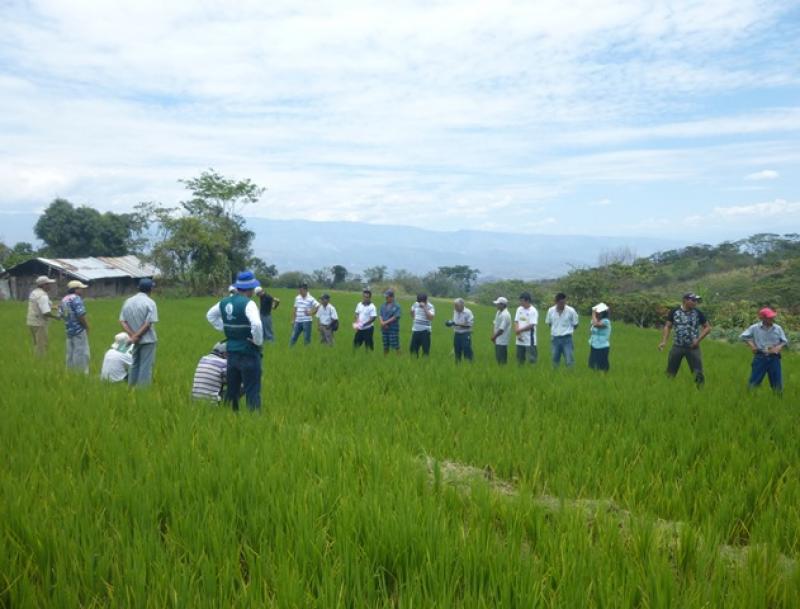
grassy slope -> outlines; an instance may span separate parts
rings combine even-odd
[[[786,393],[781,401],[765,391],[750,396],[744,389],[750,359],[744,348],[711,342],[705,347],[708,387],[698,393],[684,370],[674,383],[663,378],[664,356],[656,351],[657,333],[618,326],[613,336],[612,373],[605,378],[586,371],[585,324],[578,337],[578,367],[571,373],[553,372],[545,362],[531,369],[497,368],[491,360],[490,309],[476,306],[476,364],[457,368],[450,359],[450,334],[442,325],[448,305],[440,305],[430,362],[352,352],[344,329],[334,350],[287,348],[290,293],[280,293],[284,301],[276,320],[279,343],[265,351],[264,414],[235,416],[224,410],[191,403],[187,397],[196,360],[218,337],[202,318],[211,300],[161,301],[156,386],[148,392],[130,393],[125,387],[101,385],[93,375],[114,332],[119,302],[91,302],[93,377],[86,380],[63,373],[63,331],[54,325],[48,361],[36,364],[29,355],[23,308],[13,303],[0,306],[5,349],[0,354],[4,419],[0,437],[5,456],[0,475],[0,606],[282,607],[383,606],[755,606],[792,607],[800,606],[800,575],[782,576],[777,553],[797,557],[800,544],[800,451],[795,434],[800,425],[797,357],[785,358]],[[516,480],[520,496],[503,500],[478,486],[468,498],[446,486],[429,486],[421,455],[492,467],[498,477]],[[601,518],[591,527],[569,511],[553,517],[532,500],[542,492],[570,498],[611,498],[637,517],[632,537],[622,537],[615,522]],[[659,518],[689,523],[677,553],[670,553],[656,543],[652,523]],[[717,544],[764,546],[758,558],[734,573],[718,558]],[[333,295],[343,319],[356,303],[355,295]],[[540,351],[547,352],[546,332],[540,331]],[[403,321],[404,348],[409,330],[408,315]]]

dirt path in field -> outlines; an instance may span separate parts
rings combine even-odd
[[[496,477],[491,467],[483,469],[452,461],[440,461],[428,456],[423,459],[432,483],[438,478],[441,482],[457,489],[465,495],[469,495],[474,483],[479,482],[486,485],[495,493],[502,496],[517,496],[519,492],[513,483]],[[538,495],[532,497],[533,504],[551,514],[559,513],[568,510],[582,515],[590,527],[601,514],[616,520],[623,535],[629,536],[634,515],[629,511],[622,508],[611,499],[572,499],[560,498],[550,495]],[[690,527],[685,522],[655,519],[652,523],[659,547],[666,548],[673,557],[679,546],[681,533]],[[767,549],[764,544],[748,546],[734,546],[725,544],[718,547],[719,557],[727,564],[732,567],[744,566],[751,554]],[[792,575],[798,567],[796,559],[779,554],[778,563],[784,575]],[[698,545],[705,546],[704,541],[698,536]]]

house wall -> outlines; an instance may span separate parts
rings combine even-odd
[[[88,298],[108,298],[134,294],[138,288],[138,280],[130,277],[119,278],[101,279],[90,282],[89,288],[84,291],[84,296]],[[45,273],[29,274],[9,278],[11,297],[17,300],[24,301],[35,287],[35,281],[38,276]],[[54,272],[49,275],[57,281],[51,290],[51,296],[53,300],[59,299],[67,293],[67,283],[72,280],[71,276]]]

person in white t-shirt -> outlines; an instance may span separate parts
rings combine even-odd
[[[318,320],[318,329],[322,345],[334,346],[334,333],[338,326],[338,314],[336,309],[330,302],[330,295],[326,293],[321,296],[320,305],[315,315]]]
[[[129,335],[125,332],[120,332],[115,337],[114,342],[104,355],[100,376],[101,380],[112,382],[121,382],[127,380],[128,373],[129,369],[133,362],[132,352],[134,345],[129,342]]]
[[[377,310],[375,306],[371,301],[372,292],[368,289],[362,290],[362,301],[356,306],[353,326],[355,330],[353,345],[356,349],[363,344],[367,350],[374,351],[374,323],[377,318]]]
[[[518,364],[522,365],[528,362],[532,364],[536,363],[538,359],[538,351],[536,327],[538,323],[538,311],[532,304],[532,298],[529,292],[522,292],[519,298],[520,306],[517,308],[515,317],[516,351],[516,355]]]
[[[567,295],[560,291],[555,297],[555,305],[549,308],[546,317],[546,322],[551,328],[551,351],[553,367],[558,367],[563,354],[566,367],[572,367],[574,363],[574,351],[573,334],[579,323],[579,318],[575,309],[567,305]]]
[[[411,306],[412,324],[412,334],[410,348],[411,354],[418,357],[420,348],[421,348],[424,356],[428,356],[430,352],[431,341],[432,321],[435,315],[435,309],[433,304],[428,302],[427,294],[423,293],[418,293],[416,302]]]
[[[469,361],[473,361],[472,338],[472,333],[474,322],[474,316],[470,309],[465,307],[465,302],[463,298],[458,298],[454,300],[454,311],[452,319],[445,322],[448,327],[452,327],[454,331],[454,340],[453,344],[456,363],[459,363],[463,358]]]
[[[46,355],[48,340],[48,323],[50,319],[57,319],[58,315],[53,312],[53,307],[49,297],[51,286],[57,282],[46,276],[39,276],[36,280],[36,287],[30,292],[28,303],[27,324],[31,332],[36,356],[42,358]]]
[[[512,333],[512,322],[510,314],[507,308],[508,302],[507,298],[501,296],[492,302],[496,307],[497,311],[494,321],[491,339],[495,347],[495,356],[498,364],[506,364],[508,359],[508,346],[510,337]]]
[[[312,317],[316,312],[320,303],[308,293],[308,283],[301,283],[298,289],[298,294],[295,298],[291,318],[291,322],[293,329],[289,345],[290,347],[295,345],[300,335],[304,334],[304,345],[308,346],[311,342]]]

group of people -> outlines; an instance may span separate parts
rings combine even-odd
[[[127,381],[130,386],[142,386],[151,384],[155,359],[157,340],[155,325],[158,321],[158,311],[156,303],[150,296],[155,284],[151,278],[143,278],[138,285],[138,293],[125,301],[120,312],[119,321],[123,331],[116,335],[112,344],[105,354],[101,371],[101,379],[114,382]],[[62,320],[65,326],[66,338],[66,369],[89,374],[90,348],[88,336],[90,331],[86,305],[82,295],[89,286],[77,279],[67,283],[67,292],[56,307],[52,302],[49,295],[56,281],[46,276],[39,276],[28,300],[27,323],[30,329],[36,357],[45,357],[48,345],[48,324],[52,319]]]
[[[260,409],[262,344],[275,341],[271,316],[281,301],[267,293],[251,271],[242,271],[229,289],[229,295],[207,311],[207,321],[225,336],[199,361],[195,372],[192,393],[195,398],[229,402],[236,411],[243,395],[249,410]],[[101,378],[114,382],[126,380],[131,386],[150,385],[156,353],[158,310],[150,295],[155,283],[150,279],[140,280],[137,294],[124,302],[119,319],[122,329],[104,356]],[[66,330],[66,368],[89,373],[88,319],[82,293],[88,286],[76,280],[67,283],[67,292],[56,309],[51,303],[49,292],[55,281],[42,275],[29,298],[27,321],[37,357],[45,355],[47,347],[47,325],[50,319],[62,319]],[[663,351],[672,333],[674,339],[667,358],[667,376],[676,376],[685,358],[698,387],[705,382],[700,344],[712,330],[704,313],[696,307],[701,299],[696,293],[685,293],[681,305],[669,311],[658,348]],[[540,317],[529,292],[522,292],[512,321],[508,299],[502,295],[493,301],[496,311],[490,337],[498,364],[506,364],[512,336],[518,365],[535,364],[538,360],[537,329]],[[767,376],[773,391],[782,392],[781,350],[789,343],[784,330],[775,322],[776,312],[767,306],[759,311],[759,320],[740,335],[753,352],[749,387],[758,387]],[[403,315],[392,288],[384,291],[384,301],[378,308],[372,301],[372,292],[365,288],[353,315],[353,347],[374,350],[375,325],[380,327],[384,354],[400,353],[400,321]],[[292,307],[290,346],[294,346],[302,334],[306,345],[311,343],[313,319],[317,318],[320,343],[332,347],[340,316],[327,293],[318,301],[309,293],[307,283],[300,285]],[[558,293],[544,320],[551,333],[551,364],[572,367],[575,361],[573,336],[580,323],[577,311],[567,303],[567,294]],[[591,308],[588,366],[593,370],[610,371],[611,326],[609,306],[601,302]],[[410,351],[415,357],[430,355],[435,307],[422,292],[409,309],[412,321]],[[454,300],[452,316],[444,324],[453,330],[453,351],[456,362],[473,359],[472,336],[475,317],[461,297]]]

